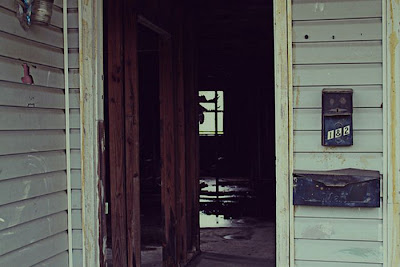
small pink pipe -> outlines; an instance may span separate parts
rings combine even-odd
[[[25,63],[22,65],[24,70],[24,75],[25,76],[21,77],[21,81],[25,84],[33,84],[33,79],[31,75],[29,73],[29,66]]]

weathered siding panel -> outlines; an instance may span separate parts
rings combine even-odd
[[[373,220],[371,219],[347,219],[319,218],[316,221],[315,218],[302,218],[300,217],[295,219],[296,229],[295,238],[300,239],[341,240],[377,241],[383,241],[382,220],[378,219]]]
[[[41,218],[67,210],[67,205],[66,201],[67,195],[64,189],[63,191],[58,192],[24,200],[0,206],[0,212],[2,220],[0,222],[0,230],[8,228],[31,221],[37,219]],[[36,207],[42,207],[39,209]]]
[[[22,29],[15,15],[15,0],[3,0],[0,5],[0,149],[0,266],[68,266],[68,217],[66,135],[65,106],[64,49],[62,8],[55,6],[53,10],[53,16],[49,26],[41,26],[35,25],[26,31]],[[24,74],[22,64],[28,64],[34,84],[28,85],[22,83],[21,78]],[[76,76],[72,76],[72,81],[76,81]]]
[[[55,235],[48,238],[34,243],[17,250],[11,252],[4,255],[0,257],[0,266],[14,266],[25,267],[31,266],[44,261],[64,252],[68,249],[68,236],[66,231]],[[68,262],[57,262],[56,266],[68,266]]]
[[[333,42],[325,43],[327,42],[315,43],[297,43],[293,45],[294,50],[293,57],[293,64],[322,64],[357,63],[361,62],[370,63],[378,63],[382,61],[382,46],[380,41],[366,41],[364,42]]]
[[[327,267],[382,267],[383,265],[384,264],[359,263],[343,262],[345,263],[322,261],[305,261],[299,260],[295,262],[295,267],[322,267],[320,266]]]
[[[68,262],[68,253],[64,251],[64,252],[61,253],[51,258],[41,262],[33,266],[34,267],[49,267],[58,266],[56,265],[60,262]]]
[[[382,5],[381,0],[366,0],[358,1],[360,0],[337,1],[329,1],[297,0],[293,0],[293,20],[296,21],[306,20],[335,19],[362,18],[366,18],[381,17],[382,11]]]
[[[343,218],[366,219],[383,219],[382,205],[381,201],[381,207],[377,208],[372,208],[364,209],[366,208],[344,207],[335,207],[329,208],[323,207],[301,206],[296,206],[294,211],[296,218],[299,217],[325,218]]]
[[[382,25],[382,0],[337,0],[320,2],[316,0],[293,0],[292,8],[293,16],[292,54],[293,72],[293,169],[310,170],[325,170],[345,168],[356,168],[377,170],[383,173],[383,108]],[[381,201],[381,208],[353,208],[298,206],[294,207],[294,258],[296,267],[314,267],[318,266],[337,267],[375,267],[383,265],[383,210]],[[349,147],[322,147],[321,142],[321,124],[322,92],[323,88],[353,88],[354,110],[353,116],[354,144]]]
[[[383,263],[383,246],[382,242],[358,241],[327,240],[326,240],[295,239],[295,258],[301,260],[330,261],[362,263]]]
[[[381,85],[353,85],[351,87],[353,90],[353,108],[380,108],[383,104],[383,91]],[[351,88],[348,86],[322,86],[306,87],[294,87],[294,109],[321,108],[322,106],[322,90],[325,88]]]
[[[35,26],[31,27],[27,32],[20,26],[18,21],[15,16],[15,9],[7,9],[2,2],[0,10],[0,25],[2,25],[1,30],[4,32],[12,34],[18,37],[37,42],[39,44],[45,44],[54,47],[59,48],[63,48],[63,37],[62,28],[52,27],[45,27]],[[7,2],[14,2],[11,0],[7,0]]]

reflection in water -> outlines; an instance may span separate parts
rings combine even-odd
[[[216,187],[216,182],[215,178],[209,177],[205,177],[200,180],[201,193],[200,194],[200,228],[207,228],[238,227],[243,227],[244,224],[249,224],[249,219],[245,220],[242,218],[257,217],[257,208],[256,201],[254,192],[251,188],[249,179],[243,178],[219,178],[218,191]]]
[[[200,228],[221,227],[232,227],[233,221],[233,219],[226,219],[225,220],[224,215],[210,215],[203,213],[205,212],[200,212]]]

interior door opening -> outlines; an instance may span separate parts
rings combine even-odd
[[[273,18],[273,2],[254,0],[250,1],[225,4],[219,4],[214,1],[203,1],[198,7],[199,73],[199,106],[200,128],[199,132],[200,150],[200,229],[201,250],[211,265],[213,257],[223,259],[235,266],[275,266],[275,166],[274,75]],[[239,265],[240,261],[247,262],[248,265]],[[233,261],[230,256],[237,257]]]
[[[112,208],[106,220],[108,266],[138,266],[138,261],[143,266],[218,266],[222,262],[227,266],[275,266],[275,158],[273,10],[272,3],[265,0],[251,0],[244,2],[218,2],[208,0],[181,6],[166,5],[159,9],[140,8],[130,13],[120,6],[108,5],[106,19],[107,29],[106,82],[108,86],[105,94],[106,108],[107,155],[106,200]],[[161,13],[168,24],[162,24]]]
[[[139,24],[138,29],[138,47],[137,51],[138,57],[139,107],[139,117],[140,125],[139,129],[140,185],[140,210],[141,232],[141,260],[142,266],[162,266],[162,245],[163,237],[161,191],[160,121],[160,105],[159,96],[160,92],[159,71],[159,38],[158,34]]]

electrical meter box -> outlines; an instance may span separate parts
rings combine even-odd
[[[352,119],[353,109],[353,89],[323,89],[322,94],[322,146],[349,146],[353,145],[353,123]]]

